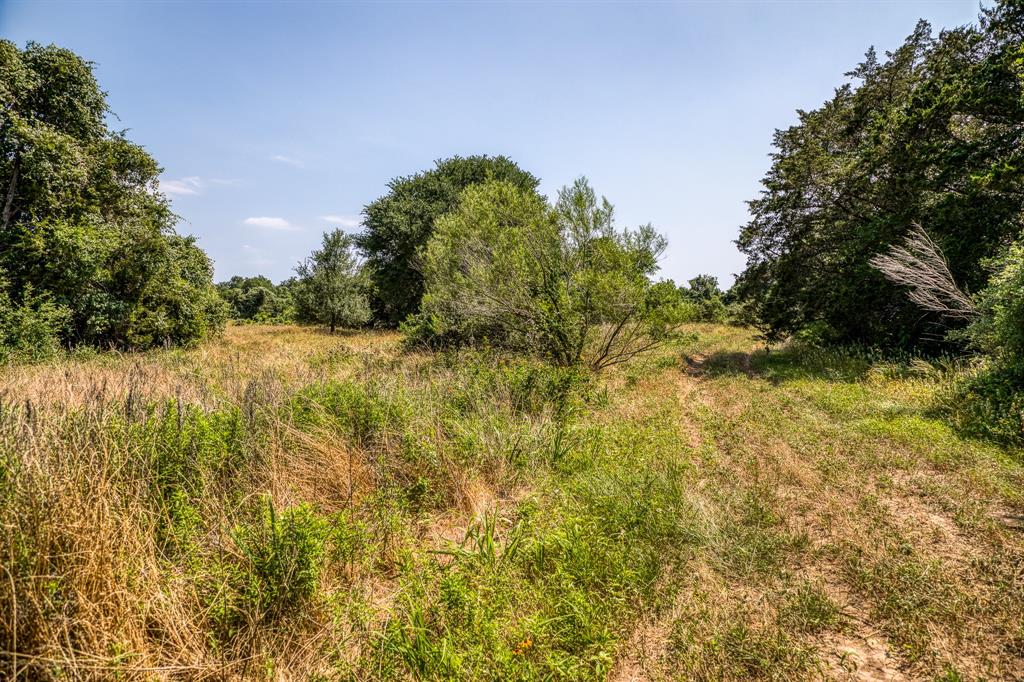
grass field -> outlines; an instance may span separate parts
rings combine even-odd
[[[946,371],[927,362],[883,363],[855,355],[793,348],[764,352],[746,329],[695,324],[680,343],[597,377],[485,351],[435,354],[405,352],[394,332],[333,335],[296,327],[230,326],[224,338],[191,350],[73,356],[52,364],[0,367],[0,676],[34,679],[735,679],[1024,679],[1024,455],[958,436],[935,409]]]

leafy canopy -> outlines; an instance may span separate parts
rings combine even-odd
[[[230,306],[231,318],[237,320],[264,322],[286,322],[294,317],[294,308],[290,287],[293,281],[289,280],[276,286],[267,278],[263,276],[246,277],[234,276],[230,280],[216,284],[219,295]]]
[[[354,240],[338,229],[323,234],[322,247],[312,253],[311,257],[296,267],[297,280],[293,287],[297,321],[326,324],[332,333],[339,326],[351,327],[362,325],[370,319],[371,315],[366,295],[366,284],[362,270],[354,252]]]
[[[34,310],[49,321],[52,336],[64,343],[146,347],[158,344],[191,342],[222,327],[226,310],[212,287],[212,265],[192,239],[174,234],[175,217],[158,187],[159,165],[140,147],[106,125],[107,104],[88,63],[69,50],[30,43],[22,51],[10,41],[0,40],[0,249],[0,270],[5,272],[7,304],[28,314]]]
[[[435,168],[411,176],[395,178],[389,184],[389,192],[364,208],[364,230],[357,238],[357,244],[365,256],[373,287],[372,305],[376,319],[386,324],[396,325],[418,309],[423,293],[423,253],[439,218],[457,208],[461,191],[469,186],[489,180],[505,180],[525,191],[535,192],[539,181],[505,156],[483,156],[451,157],[437,162]]]
[[[1024,205],[1024,64],[1021,35],[1024,15],[1020,2],[1003,2],[983,12],[980,24],[944,31],[934,38],[928,24],[922,21],[899,49],[880,58],[872,49],[828,102],[816,110],[799,112],[799,124],[776,132],[772,167],[763,180],[762,196],[750,202],[752,219],[743,229],[737,243],[748,259],[737,288],[771,338],[779,338],[810,328],[818,328],[826,341],[858,342],[881,346],[912,346],[939,342],[946,337],[948,321],[921,311],[871,266],[871,259],[905,238],[915,223],[923,224],[947,258],[952,275],[968,292],[977,292],[989,277],[983,262],[1019,233]]]

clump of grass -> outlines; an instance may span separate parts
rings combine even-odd
[[[842,624],[842,614],[837,604],[817,585],[806,582],[802,582],[787,594],[779,614],[781,621],[784,625],[797,631],[812,634],[836,628]]]
[[[792,554],[805,550],[808,544],[807,535],[797,530],[789,530],[774,509],[779,506],[773,494],[764,488],[741,492],[730,509],[726,530],[719,536],[717,554],[720,562],[727,573],[740,577],[772,576],[778,573]]]
[[[814,649],[777,625],[761,621],[745,610],[708,604],[709,595],[698,593],[690,596],[698,602],[690,607],[692,612],[674,622],[669,639],[669,655],[674,663],[673,667],[687,679],[702,680],[751,680],[803,679],[820,668]]]

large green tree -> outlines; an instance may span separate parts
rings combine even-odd
[[[979,25],[947,30],[934,38],[927,23],[922,21],[899,49],[881,58],[872,50],[830,100],[814,111],[800,111],[798,125],[776,132],[772,167],[763,181],[763,194],[750,203],[752,219],[743,229],[737,244],[749,260],[736,289],[754,310],[770,336],[777,337],[814,327],[828,340],[891,346],[912,346],[946,339],[948,320],[921,311],[871,266],[871,259],[905,237],[916,223],[923,225],[945,253],[955,279],[970,292],[984,286],[988,274],[982,262],[1019,233],[1024,202],[1024,64],[1021,53],[1023,17],[1020,2],[1004,2],[984,11]]]
[[[539,181],[505,156],[482,156],[454,157],[437,162],[435,168],[411,176],[395,178],[389,184],[389,192],[364,208],[364,230],[357,238],[358,245],[364,254],[374,288],[372,302],[375,317],[384,324],[396,325],[418,309],[423,293],[423,252],[434,231],[438,217],[457,209],[462,191],[469,186],[489,180],[507,181],[526,191],[535,192]]]
[[[92,65],[67,49],[30,43],[22,50],[9,41],[0,41],[0,269],[4,274],[6,299],[13,306],[46,305],[64,311],[59,329],[53,329],[63,342],[137,347],[194,341],[223,324],[225,308],[213,289],[211,262],[191,239],[174,234],[175,217],[158,187],[159,168],[155,160],[121,133],[107,128],[107,102],[93,75]]]

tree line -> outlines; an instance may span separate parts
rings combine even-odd
[[[736,242],[748,259],[734,292],[746,307],[747,316],[771,342],[795,336],[817,343],[861,345],[889,351],[977,353],[980,370],[961,386],[959,403],[979,431],[995,429],[1009,438],[1024,439],[1024,195],[1024,2],[1004,0],[981,12],[979,23],[934,33],[922,20],[899,48],[880,57],[872,48],[828,101],[813,111],[800,111],[798,124],[775,132],[772,162],[759,197],[750,202],[751,218]]]
[[[666,240],[649,225],[628,231],[615,226],[613,207],[582,179],[563,189],[554,203],[538,193],[539,179],[505,156],[454,157],[438,161],[432,169],[391,180],[384,195],[364,207],[362,232],[351,236],[337,229],[324,234],[321,246],[295,268],[294,276],[276,285],[264,277],[236,277],[214,285],[210,260],[193,239],[175,232],[177,217],[159,187],[157,160],[105,122],[109,109],[89,63],[67,49],[30,43],[23,49],[0,40],[0,189],[3,205],[0,229],[0,360],[45,358],[63,348],[84,347],[136,349],[193,343],[221,330],[228,320],[322,324],[330,330],[371,325],[404,328],[411,342],[433,347],[478,343],[543,354],[558,364],[588,363],[600,369],[663,342],[683,319],[725,320],[727,298],[710,276],[695,278],[688,287],[652,280]]]
[[[365,207],[362,232],[352,236],[336,230],[324,234],[323,246],[297,267],[295,276],[275,286],[264,278],[235,278],[217,285],[237,320],[315,322],[333,329],[367,324],[402,328],[409,343],[434,348],[481,343],[512,350],[540,353],[561,366],[588,363],[596,369],[615,364],[662,343],[685,320],[725,321],[728,317],[727,298],[714,277],[702,274],[680,288],[670,281],[652,281],[666,240],[649,225],[631,231],[616,228],[613,207],[582,178],[562,190],[554,203],[538,193],[538,179],[504,156],[478,156],[446,158],[424,172],[391,180],[386,194]]]

